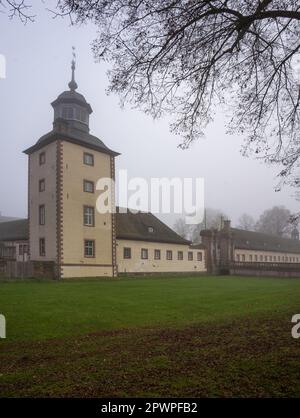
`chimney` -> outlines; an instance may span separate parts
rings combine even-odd
[[[292,231],[291,234],[291,239],[295,240],[299,240],[299,232],[296,226]]]
[[[224,225],[223,229],[227,232],[230,232],[231,226],[231,220],[224,220]]]

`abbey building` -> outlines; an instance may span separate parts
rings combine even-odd
[[[151,273],[198,273],[202,272],[261,275],[287,274],[300,276],[300,244],[298,231],[294,229],[292,239],[285,239],[232,228],[226,220],[219,230],[205,230],[201,232],[202,244],[195,245],[181,237],[151,213],[123,211],[113,210],[108,213],[99,213],[96,208],[96,182],[102,178],[115,179],[115,161],[119,153],[109,148],[98,138],[90,133],[88,124],[93,110],[82,94],[78,93],[74,75],[75,66],[72,62],[72,77],[68,90],[63,92],[52,104],[54,112],[53,128],[24,152],[28,155],[28,218],[19,220],[0,220],[0,276],[11,277],[46,277],[61,278],[117,276],[121,274]],[[116,209],[113,195],[112,206]]]
[[[205,270],[203,248],[192,248],[190,242],[182,238],[150,213],[99,213],[96,209],[96,195],[95,185],[100,178],[115,178],[115,159],[119,154],[105,145],[100,139],[90,133],[88,124],[93,110],[82,94],[78,93],[74,75],[75,66],[72,62],[72,79],[69,85],[69,90],[65,91],[51,104],[54,111],[53,129],[44,135],[32,146],[24,151],[28,156],[28,219],[6,223],[0,226],[0,240],[4,243],[2,253],[11,255],[18,261],[28,260],[40,263],[54,263],[56,278],[107,276],[116,276],[120,273],[157,272],[200,272]]]

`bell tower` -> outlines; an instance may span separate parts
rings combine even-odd
[[[51,104],[54,110],[53,130],[42,136],[33,146],[24,151],[28,156],[29,164],[29,197],[28,201],[29,225],[30,259],[41,262],[54,262],[56,266],[57,278],[72,277],[86,277],[113,276],[117,275],[115,213],[97,213],[96,202],[99,195],[96,189],[97,181],[103,177],[115,179],[115,157],[119,154],[106,146],[99,138],[89,133],[89,119],[92,112],[92,108],[83,95],[77,92],[78,86],[75,80],[75,55],[73,51],[73,58],[71,66],[71,80],[68,85],[69,89],[60,94]]]

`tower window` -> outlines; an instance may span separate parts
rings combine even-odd
[[[40,256],[45,256],[46,254],[45,239],[46,238],[40,238],[39,241],[39,252]]]
[[[39,225],[45,225],[45,205],[40,205],[39,208]]]
[[[93,240],[85,240],[84,243],[84,255],[85,257],[89,257],[91,258],[95,257],[95,241]]]
[[[41,179],[39,182],[39,192],[44,192],[45,190],[45,179]]]
[[[87,226],[94,226],[95,224],[95,220],[94,207],[86,206],[84,206],[84,225]]]
[[[84,192],[93,193],[94,193],[94,182],[86,180],[84,180]]]
[[[39,154],[39,164],[41,165],[45,164],[46,160],[46,156],[45,152],[43,152]]]
[[[94,164],[94,156],[93,154],[85,153],[84,154],[84,158],[83,156],[84,164],[86,165],[93,166]]]

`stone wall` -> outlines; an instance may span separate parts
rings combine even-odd
[[[0,277],[5,278],[32,278],[51,279],[55,279],[57,275],[55,263],[50,261],[41,262],[39,261],[33,261],[21,262],[5,260],[0,260]]]

